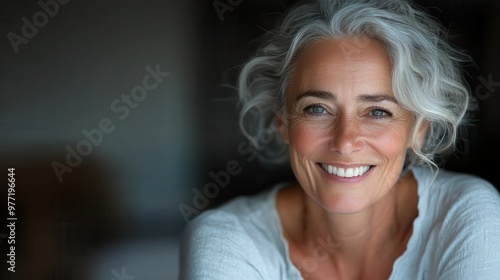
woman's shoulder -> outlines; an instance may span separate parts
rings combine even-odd
[[[497,188],[488,181],[474,174],[448,170],[440,170],[433,184],[436,184],[430,188],[430,196],[435,192],[442,200],[443,205],[447,207],[447,211],[448,215],[453,215],[464,217],[470,217],[470,223],[473,224],[472,220],[479,221],[481,216],[496,218],[500,221],[500,194]]]
[[[459,217],[461,221],[470,220],[477,220],[481,216],[490,216],[500,218],[500,195],[497,189],[488,181],[476,175],[467,173],[449,170],[439,170],[436,174],[428,169],[419,168],[414,170],[414,174],[419,184],[419,207],[419,211],[424,211],[427,216],[439,218],[449,217],[450,222]]]
[[[416,173],[417,180],[424,182],[419,188],[419,214],[422,218],[423,229],[432,230],[444,240],[457,240],[463,238],[469,238],[482,236],[482,239],[497,238],[500,236],[500,195],[497,189],[488,181],[476,175],[461,172],[445,170],[440,170],[435,177],[427,174],[428,179],[423,179],[418,170]],[[495,245],[500,251],[500,242],[496,242]]]
[[[257,226],[267,223],[273,223],[276,216],[272,214],[276,211],[275,203],[277,191],[283,186],[279,184],[255,194],[238,196],[214,208],[205,210],[186,225],[191,228],[207,228],[214,227],[218,230],[235,230],[240,227]]]
[[[181,265],[183,273],[191,275],[209,270],[214,275],[244,276],[248,279],[267,279],[272,278],[280,273],[280,268],[286,267],[286,263],[280,243],[280,229],[275,204],[276,193],[280,186],[276,186],[272,188],[253,195],[242,196],[231,200],[220,206],[203,212],[188,223],[183,232],[181,249],[182,258]],[[236,271],[213,271],[213,262],[225,263],[230,267],[234,267]]]
[[[439,170],[437,174],[434,174],[428,170],[424,170],[420,169],[413,172],[419,183],[419,215],[421,218],[421,229],[425,231],[432,230],[440,234],[441,237],[445,238],[461,236],[476,233],[482,230],[500,235],[500,195],[497,189],[489,182],[476,175],[461,172],[446,170]],[[456,235],[457,231],[461,233]]]
[[[186,226],[183,233],[184,238],[195,243],[202,239],[210,238],[210,242],[215,242],[219,241],[224,243],[231,242],[240,243],[235,248],[248,245],[252,243],[257,245],[275,243],[280,235],[279,219],[276,208],[276,194],[282,185],[277,185],[271,188],[252,195],[247,195],[236,197],[217,207],[206,210],[196,217],[191,220]]]
[[[415,169],[414,174],[419,184],[419,215],[414,224],[414,234],[411,240],[412,254],[407,254],[406,264],[416,265],[420,263],[422,271],[448,279],[468,279],[475,275],[482,279],[492,279],[491,276],[500,274],[500,238],[500,195],[496,188],[489,182],[475,175],[456,171],[440,170],[435,175],[427,169]]]
[[[434,197],[444,198],[448,197],[453,201],[455,201],[461,197],[477,196],[479,193],[491,198],[495,201],[500,203],[500,194],[497,188],[488,181],[475,174],[443,169],[437,171],[433,171],[428,168],[422,167],[417,167],[413,171],[419,185],[419,195],[427,194]],[[482,198],[482,196],[478,196],[477,198]]]

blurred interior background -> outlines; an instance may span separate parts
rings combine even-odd
[[[293,178],[288,166],[270,166],[250,158],[238,148],[248,143],[239,131],[236,92],[234,88],[239,65],[252,55],[259,45],[258,36],[273,27],[276,20],[294,1],[235,0],[203,1],[125,0],[81,1],[55,0],[28,1],[2,0],[0,4],[0,110],[0,175],[1,179],[0,238],[1,279],[129,279],[177,279],[179,237],[185,224],[202,211],[218,205],[238,195],[253,194],[281,181]],[[476,174],[499,186],[500,150],[495,147],[500,139],[500,53],[500,5],[495,0],[417,0],[443,22],[453,36],[451,40],[475,59],[476,65],[466,66],[467,78],[480,109],[461,144],[462,149],[446,160],[445,168]],[[7,255],[9,251],[7,221],[7,168],[15,168],[16,273],[8,272]],[[227,185],[202,199],[199,194],[209,183],[217,183],[217,178]],[[238,163],[239,173],[226,180],[221,174],[233,163]]]

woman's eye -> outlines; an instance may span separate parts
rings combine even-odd
[[[387,110],[378,108],[371,110],[369,114],[370,114],[370,116],[377,118],[381,118],[388,117],[392,116],[392,113]]]
[[[306,113],[308,113],[316,115],[326,114],[326,110],[322,107],[318,105],[312,105],[305,108]]]

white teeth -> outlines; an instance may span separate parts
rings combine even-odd
[[[359,176],[359,167],[355,167],[357,168],[354,168],[354,172],[353,176]]]
[[[345,177],[345,172],[344,168],[339,168],[337,169],[337,173],[336,175],[341,177]]]
[[[321,163],[322,168],[330,174],[336,175],[340,177],[344,177],[349,178],[363,175],[365,173],[370,169],[370,165],[356,167],[354,168],[343,168],[330,165],[322,164]]]
[[[353,177],[354,173],[354,168],[348,168],[347,170],[346,168],[345,177],[351,178],[349,177]]]

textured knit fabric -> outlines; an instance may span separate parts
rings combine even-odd
[[[426,280],[430,279],[451,280],[467,280],[500,279],[500,197],[498,192],[491,184],[484,180],[471,175],[440,170],[433,182],[430,170],[421,167],[412,169],[418,184],[419,201],[418,206],[419,214],[413,225],[413,232],[405,252],[395,261],[390,280]],[[264,279],[268,280],[291,279],[303,279],[299,271],[291,261],[286,240],[283,236],[281,225],[276,206],[276,193],[285,183],[256,195],[237,198],[216,209],[208,210],[189,222],[184,232],[181,250],[181,280],[203,279],[232,280],[243,280]]]

